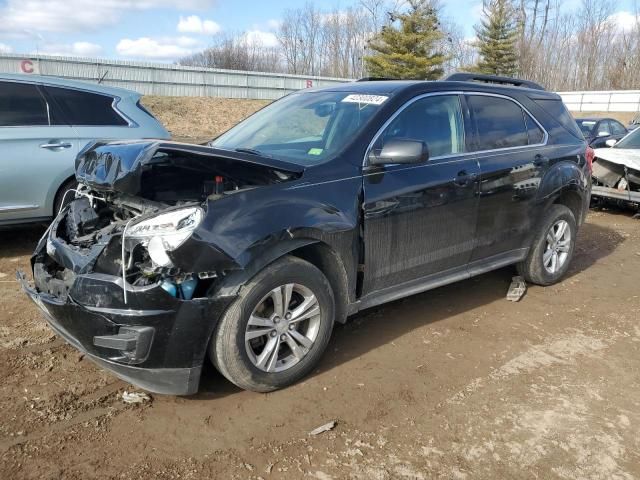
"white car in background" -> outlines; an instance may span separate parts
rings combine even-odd
[[[640,205],[640,129],[635,129],[619,141],[612,139],[606,141],[607,146],[612,148],[603,148],[595,149],[595,156],[592,174],[593,178],[592,197],[596,200],[609,200]]]
[[[9,74],[0,74],[0,226],[46,221],[52,218],[62,205],[63,200],[72,198],[64,193],[75,186],[75,159],[79,151],[95,139],[109,139],[170,138],[169,133],[156,118],[140,104],[141,95],[133,91],[77,81],[41,76]]]

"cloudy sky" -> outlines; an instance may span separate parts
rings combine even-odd
[[[243,31],[261,40],[265,46],[276,42],[274,34],[284,10],[301,6],[303,0],[0,0],[0,52],[25,53],[39,53],[168,62],[201,50],[211,43],[212,36],[220,32],[238,33]],[[463,26],[468,36],[473,36],[473,26],[478,20],[481,0],[444,0],[446,14]],[[632,0],[620,0],[618,17],[621,23],[631,21]],[[344,7],[353,4],[356,0],[315,0],[315,4],[322,8]],[[568,0],[574,4],[580,0]]]

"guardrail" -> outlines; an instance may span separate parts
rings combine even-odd
[[[0,54],[0,73],[39,74],[101,83],[106,85],[131,89],[145,95],[178,96],[207,96],[231,98],[263,99],[270,100],[279,98],[294,91],[306,88],[328,86],[349,81],[349,79],[253,72],[192,67],[154,63],[101,59],[36,55]]]
[[[558,92],[569,110],[573,112],[640,112],[640,90],[633,90],[631,91],[608,91]]]

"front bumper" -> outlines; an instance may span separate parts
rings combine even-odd
[[[73,323],[77,316],[69,313],[75,312],[83,314],[80,306],[73,306],[69,308],[66,303],[60,301],[50,294],[38,293],[34,288],[30,287],[24,274],[20,272],[16,275],[25,292],[42,311],[48,323],[54,332],[101,367],[113,373],[120,378],[141,388],[156,393],[178,395],[189,395],[197,392],[199,384],[202,366],[179,368],[146,368],[122,364],[99,356],[87,350],[77,337],[70,333],[59,319],[68,320],[64,323]],[[96,319],[88,318],[82,318],[83,322],[88,323]]]
[[[34,286],[30,285],[24,273],[18,272],[17,276],[25,292],[43,312],[52,329],[89,358],[121,378],[148,391],[164,394],[185,395],[196,393],[209,342],[219,318],[236,296],[218,296],[184,300],[170,295],[158,284],[141,287],[127,285],[127,303],[124,302],[122,278],[110,274],[93,272],[91,267],[104,248],[88,252],[80,252],[56,237],[55,229],[50,229],[40,242],[32,259]]]

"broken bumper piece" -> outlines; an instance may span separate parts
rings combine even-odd
[[[205,299],[182,301],[167,294],[160,286],[130,287],[128,304],[124,305],[122,298],[122,280],[114,276],[102,274],[69,275],[71,284],[68,294],[62,296],[58,293],[61,288],[48,274],[41,264],[35,263],[34,268],[35,287],[31,286],[23,273],[18,272],[17,277],[25,292],[42,311],[52,329],[87,357],[124,380],[151,392],[176,395],[189,395],[197,392],[208,341],[220,314],[228,303],[227,299]]]

